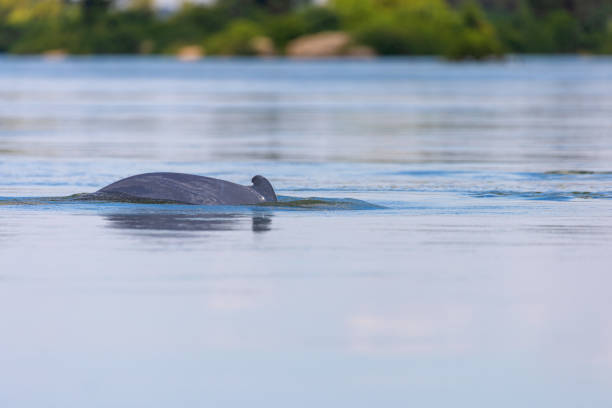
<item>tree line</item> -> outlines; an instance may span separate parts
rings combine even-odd
[[[322,6],[307,0],[219,0],[211,4],[184,3],[175,10],[157,10],[150,0],[131,0],[124,2],[109,0],[0,0],[0,52],[23,54],[43,53],[50,50],[61,50],[71,54],[174,54],[184,46],[197,46],[212,55],[253,55],[261,53],[253,39],[265,39],[276,54],[283,55],[289,42],[299,37],[320,32],[341,31],[349,34],[355,43],[369,47],[378,55],[441,55],[454,59],[498,56],[508,53],[584,53],[601,54],[612,53],[612,0],[330,0]]]

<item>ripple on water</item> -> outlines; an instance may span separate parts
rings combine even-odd
[[[612,171],[598,171],[578,170],[556,170],[552,171],[548,171],[543,174],[558,175],[607,175],[612,176]]]
[[[486,191],[470,192],[469,195],[478,198],[498,198],[502,197],[532,200],[557,201],[567,201],[575,199],[612,199],[612,192],[608,191],[599,192],[579,191],[563,192],[565,191],[549,191],[545,192],[537,191],[510,191],[492,190],[490,191]]]
[[[269,202],[251,206],[207,206],[189,205],[176,202],[125,197],[124,199],[110,201],[100,200],[99,197],[88,194],[76,194],[71,196],[61,197],[36,197],[6,198],[0,197],[0,206],[41,206],[75,204],[88,204],[117,203],[140,205],[154,205],[160,208],[165,208],[162,206],[184,206],[195,209],[210,208],[226,208],[230,207],[239,208],[251,208],[263,207],[281,210],[290,210],[294,209],[303,210],[324,210],[329,211],[340,210],[361,210],[380,209],[385,207],[374,204],[361,200],[349,198],[334,198],[312,197],[307,198],[284,196],[279,196],[278,202]]]
[[[295,209],[318,210],[360,210],[381,209],[385,207],[360,200],[349,198],[332,198],[313,197],[305,198],[285,196],[280,196],[278,202],[268,202],[257,205],[260,206],[283,209]]]

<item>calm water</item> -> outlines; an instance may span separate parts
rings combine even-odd
[[[2,57],[0,65],[0,405],[8,407],[565,407],[608,407],[612,405],[612,131],[612,58],[533,58],[481,64],[447,64],[428,59],[314,62],[211,60],[188,64],[166,59],[83,58],[52,62],[39,59]],[[324,197],[331,205],[306,207],[204,207],[173,205],[100,204],[51,201],[48,197],[93,191],[121,177],[149,171],[175,171],[202,174],[246,184],[254,174],[265,174],[283,197]]]

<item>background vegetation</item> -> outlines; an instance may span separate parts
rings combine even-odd
[[[116,3],[111,0],[0,0],[0,52],[17,53],[41,53],[51,50],[60,50],[74,54],[176,53],[183,46],[200,46],[207,54],[246,55],[261,53],[254,39],[265,38],[267,47],[282,55],[289,41],[304,35],[328,31],[343,31],[351,35],[355,43],[371,47],[380,55],[444,55],[450,58],[481,58],[509,53],[612,53],[612,0],[486,0],[478,1],[412,0],[329,0],[325,6],[317,6],[306,0],[221,0],[209,5],[185,3],[174,11],[156,10],[150,0],[131,0],[127,3]]]

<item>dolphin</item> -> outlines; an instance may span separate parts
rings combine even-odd
[[[200,205],[250,205],[277,201],[277,197],[271,183],[263,176],[257,175],[252,178],[252,185],[245,186],[223,180],[190,174],[166,172],[157,172],[136,175],[122,179],[107,186],[92,194],[89,198],[113,201],[140,201],[169,202]]]

